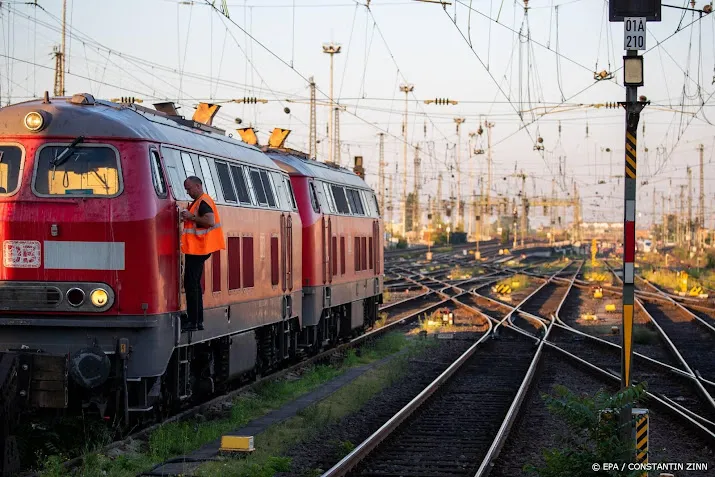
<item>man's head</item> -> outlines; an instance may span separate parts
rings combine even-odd
[[[187,193],[194,200],[201,196],[204,193],[201,178],[194,176],[189,176],[184,182],[184,186]]]

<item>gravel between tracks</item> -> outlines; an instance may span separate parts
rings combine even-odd
[[[544,360],[537,387],[533,389],[529,397],[524,401],[521,418],[514,428],[498,459],[490,477],[521,477],[526,475],[522,468],[526,464],[543,465],[542,450],[546,448],[559,447],[558,436],[566,434],[567,428],[563,421],[551,414],[545,406],[541,393],[553,393],[553,386],[557,384],[563,385],[576,394],[585,393],[592,395],[601,388],[614,393],[618,387],[603,382],[567,361],[556,351],[545,349]],[[653,463],[682,462],[707,462],[709,471],[679,472],[675,475],[691,477],[711,476],[715,465],[715,452],[702,443],[700,437],[678,423],[669,415],[659,410],[650,409],[650,449],[649,462]],[[651,475],[659,475],[656,471]]]
[[[565,301],[561,311],[560,316],[565,323],[580,331],[616,344],[620,346],[622,339],[620,334],[622,322],[622,301],[620,296],[614,295],[605,291],[602,299],[595,299],[590,290],[574,287]],[[640,307],[636,307],[634,323],[634,334],[638,330],[652,334],[652,338],[645,340],[634,339],[634,351],[672,365],[678,367],[679,363],[669,354],[650,321]],[[605,304],[612,304],[616,307],[614,312],[605,312]],[[614,334],[610,332],[612,326],[616,326],[619,330],[619,334]],[[597,319],[584,319],[587,314]]]
[[[403,377],[393,384],[376,395],[358,412],[348,416],[336,423],[321,430],[315,437],[294,446],[284,455],[292,459],[292,470],[288,473],[279,473],[278,476],[289,476],[303,475],[307,472],[318,468],[325,471],[337,462],[335,454],[335,443],[349,441],[356,445],[367,438],[431,382],[474,342],[477,338],[470,340],[440,340],[440,345],[423,354],[417,359],[411,360]]]

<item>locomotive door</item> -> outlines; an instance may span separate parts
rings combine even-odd
[[[372,251],[374,259],[374,274],[379,275],[381,271],[380,256],[380,227],[378,221],[374,221],[373,224],[373,251]]]
[[[332,283],[332,270],[331,265],[333,258],[330,251],[332,232],[332,225],[330,217],[323,216],[322,221],[321,239],[322,243],[322,259],[323,281],[323,285]]]
[[[281,262],[283,271],[282,284],[282,291],[284,292],[293,290],[293,236],[292,217],[290,214],[281,215]]]

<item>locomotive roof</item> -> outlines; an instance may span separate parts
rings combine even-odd
[[[334,183],[346,185],[363,189],[371,189],[369,185],[355,173],[345,168],[335,165],[328,164],[316,161],[299,152],[286,149],[269,149],[266,153],[268,156],[284,165],[283,169],[291,175],[299,175],[313,177]]]
[[[88,95],[83,95],[90,100],[85,104],[72,103],[69,97],[55,97],[46,102],[41,99],[27,101],[0,108],[0,126],[3,136],[76,137],[82,135],[89,139],[93,137],[146,140],[179,146],[210,154],[243,160],[259,166],[275,170],[281,169],[261,151],[255,147],[219,133],[220,130],[195,123],[195,127],[190,127],[179,122],[191,124],[192,122],[168,116],[160,112],[131,104],[121,104],[95,99]],[[24,125],[24,117],[31,111],[44,111],[47,124],[40,132],[31,132]]]

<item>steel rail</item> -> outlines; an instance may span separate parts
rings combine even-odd
[[[487,319],[488,329],[481,338],[470,347],[442,373],[404,407],[352,451],[321,476],[326,477],[345,475],[373,450],[417,409],[450,377],[471,357],[479,346],[491,335],[493,328],[491,321]]]
[[[524,380],[493,442],[476,473],[474,477],[487,477],[493,468],[495,462],[508,438],[510,431],[520,412],[523,401],[532,382],[539,362],[543,353],[543,348],[547,344],[549,335],[555,322],[554,316],[552,317],[548,326],[540,320],[538,320],[541,325],[546,327],[544,335],[539,341],[539,345],[535,356]],[[570,286],[559,303],[555,315],[557,316],[571,289]],[[571,285],[581,269],[581,263],[571,279]],[[570,265],[570,264],[555,273],[554,276],[562,271]],[[549,279],[543,286],[552,279]]]
[[[659,404],[664,408],[686,421],[710,441],[712,446],[715,446],[715,432],[709,429],[699,422],[699,419],[705,419],[700,416],[696,419],[672,406],[665,400],[659,396],[647,390],[645,395],[650,399]],[[572,360],[584,365],[596,373],[609,380],[614,381],[614,384],[620,385],[620,376],[609,372],[560,347],[556,344],[551,342],[546,342],[546,345],[562,354]]]
[[[656,402],[693,426],[699,431],[703,433],[715,444],[715,433],[710,429],[704,426],[715,427],[715,423],[703,417],[676,403],[663,395],[657,395],[651,392],[646,392],[647,396]],[[545,338],[545,344],[559,351],[571,359],[586,365],[592,370],[596,371],[603,376],[616,382],[620,383],[620,376],[611,373],[563,349],[556,344],[549,341]],[[557,309],[554,319],[554,324],[567,330],[588,338],[620,349],[621,347],[615,344],[594,336],[589,335],[569,326],[561,319],[560,314],[561,309],[568,295],[571,291],[573,284],[573,280],[571,286],[567,291]],[[696,381],[695,377],[684,372],[667,364],[638,353],[633,352],[635,356],[645,359],[653,363],[667,368],[691,380]]]
[[[391,418],[347,455],[321,476],[324,477],[343,476],[355,467],[410,416],[475,353],[478,347],[485,341],[497,333],[498,328],[504,324],[507,318],[513,313],[513,309],[495,325],[491,324],[495,319],[480,312],[481,315],[487,318],[488,330],[480,339],[471,346],[439,376]],[[535,355],[518,392],[517,397],[521,394],[526,381],[530,382],[538,361]],[[535,292],[543,286],[543,284],[537,289],[521,301],[518,306],[533,296]],[[460,296],[470,293],[466,292],[450,299],[467,307],[472,308],[457,301]],[[540,343],[537,352],[543,348],[543,344]],[[515,407],[515,399],[510,410]],[[544,341],[536,338],[537,342]],[[456,288],[452,284],[448,287]],[[533,335],[526,335],[533,339]]]

